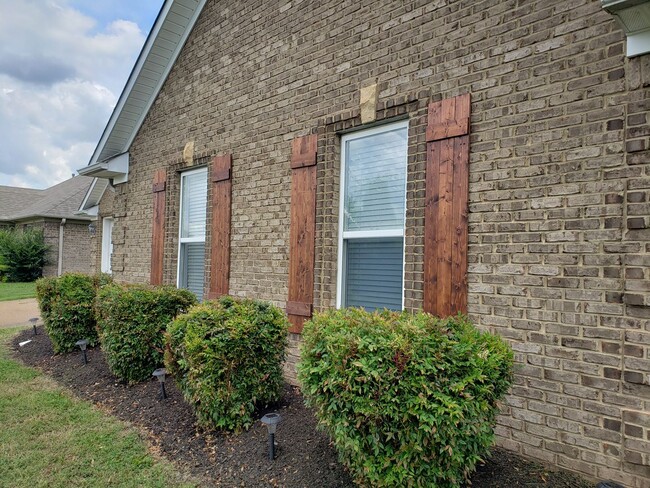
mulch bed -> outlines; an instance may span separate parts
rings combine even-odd
[[[193,412],[171,380],[166,383],[168,398],[162,402],[158,397],[158,384],[154,380],[133,386],[127,386],[118,382],[109,371],[100,348],[88,350],[88,365],[83,365],[81,352],[54,356],[50,340],[41,327],[35,337],[31,329],[23,331],[13,340],[14,356],[29,366],[36,367],[83,399],[91,401],[104,411],[135,425],[145,434],[153,452],[160,454],[178,465],[184,471],[199,479],[202,486],[251,487],[354,487],[353,483],[345,468],[338,463],[336,453],[325,434],[316,429],[316,421],[311,411],[304,406],[303,399],[297,388],[286,385],[282,400],[271,409],[281,414],[282,420],[276,433],[277,457],[272,463],[268,459],[266,428],[259,422],[248,431],[238,435],[202,430],[195,425]],[[563,471],[556,471],[536,463],[532,463],[504,450],[495,449],[491,458],[479,468],[472,478],[472,486],[489,488],[524,487],[592,488],[592,484]],[[17,344],[29,338],[33,341],[20,349]]]

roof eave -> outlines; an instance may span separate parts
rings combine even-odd
[[[166,0],[161,9],[152,29],[136,62],[123,91],[95,149],[87,167],[97,165],[128,151],[147,114],[159,93],[205,4],[207,0]],[[137,120],[132,125],[127,137],[114,135],[114,129],[120,120],[125,106],[129,101],[134,89],[141,80],[143,68],[150,57],[162,30],[166,27],[170,13],[176,2],[180,3],[178,8],[184,8],[192,12],[183,30],[175,44],[174,49],[162,71],[155,80],[155,84],[144,105],[140,108]],[[80,169],[79,173],[98,177],[111,178],[106,171],[100,171],[98,166],[95,170],[85,171]],[[128,168],[125,179],[116,183],[127,181],[128,173]],[[194,3],[193,7],[184,2]],[[107,149],[109,142],[112,149]]]
[[[129,153],[127,152],[119,155],[107,161],[101,162],[97,162],[77,171],[81,175],[104,179],[112,179],[114,184],[119,184],[128,181]]]
[[[648,53],[650,52],[650,0],[601,0],[602,8],[612,15],[617,21],[622,28],[627,38],[627,48],[626,53],[627,57],[632,57]]]

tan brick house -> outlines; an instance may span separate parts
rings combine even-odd
[[[93,183],[93,179],[85,176],[76,176],[43,190],[4,186],[0,186],[0,227],[31,228],[40,230],[44,233],[45,243],[49,246],[48,261],[43,270],[43,276],[57,276],[67,272],[95,273],[93,254],[94,240],[92,221],[93,217],[79,212],[80,207]]]
[[[302,321],[314,310],[347,305],[384,306],[444,314],[466,310],[475,323],[510,340],[518,361],[516,381],[498,424],[499,443],[508,449],[597,478],[610,478],[635,488],[650,487],[650,167],[650,59],[646,28],[650,2],[581,0],[288,1],[167,0],[88,167],[80,172],[114,181],[112,271],[119,281],[178,284],[206,297],[226,293],[269,300],[286,309],[293,325],[291,360],[286,371],[291,378]]]

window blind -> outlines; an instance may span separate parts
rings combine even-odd
[[[393,310],[402,310],[403,243],[403,237],[391,238],[351,239],[346,241],[346,275],[345,306],[363,307],[370,311],[377,309],[386,308]]]
[[[398,129],[347,141],[345,169],[344,231],[402,229],[404,224],[407,132],[405,128]]]
[[[183,176],[183,193],[181,227],[181,238],[205,237],[207,193],[207,183],[206,172],[198,172]]]
[[[194,242],[190,243],[185,243],[181,244],[181,269],[184,273],[182,286],[188,289],[194,293],[200,301],[203,299],[205,246],[204,242]]]

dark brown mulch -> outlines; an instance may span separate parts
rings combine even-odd
[[[283,416],[276,435],[277,459],[271,463],[267,457],[267,436],[265,427],[259,422],[248,431],[238,435],[204,431],[197,428],[192,411],[172,382],[167,382],[168,399],[160,401],[158,397],[158,383],[151,381],[129,387],[118,382],[110,372],[99,348],[88,351],[89,364],[83,365],[81,353],[54,355],[49,338],[40,327],[39,334],[33,337],[31,329],[21,332],[13,341],[14,355],[28,365],[36,367],[70,389],[81,398],[92,401],[100,408],[137,426],[146,433],[153,451],[158,452],[201,480],[201,486],[286,487],[354,487],[353,483],[344,468],[338,463],[336,453],[325,435],[316,429],[316,421],[312,413],[305,407],[299,389],[286,385],[282,401],[272,408]],[[592,488],[592,484],[563,471],[555,471],[496,448],[491,459],[478,469],[472,479],[472,486],[490,488],[525,487]],[[20,349],[17,344],[29,338],[33,341]]]

